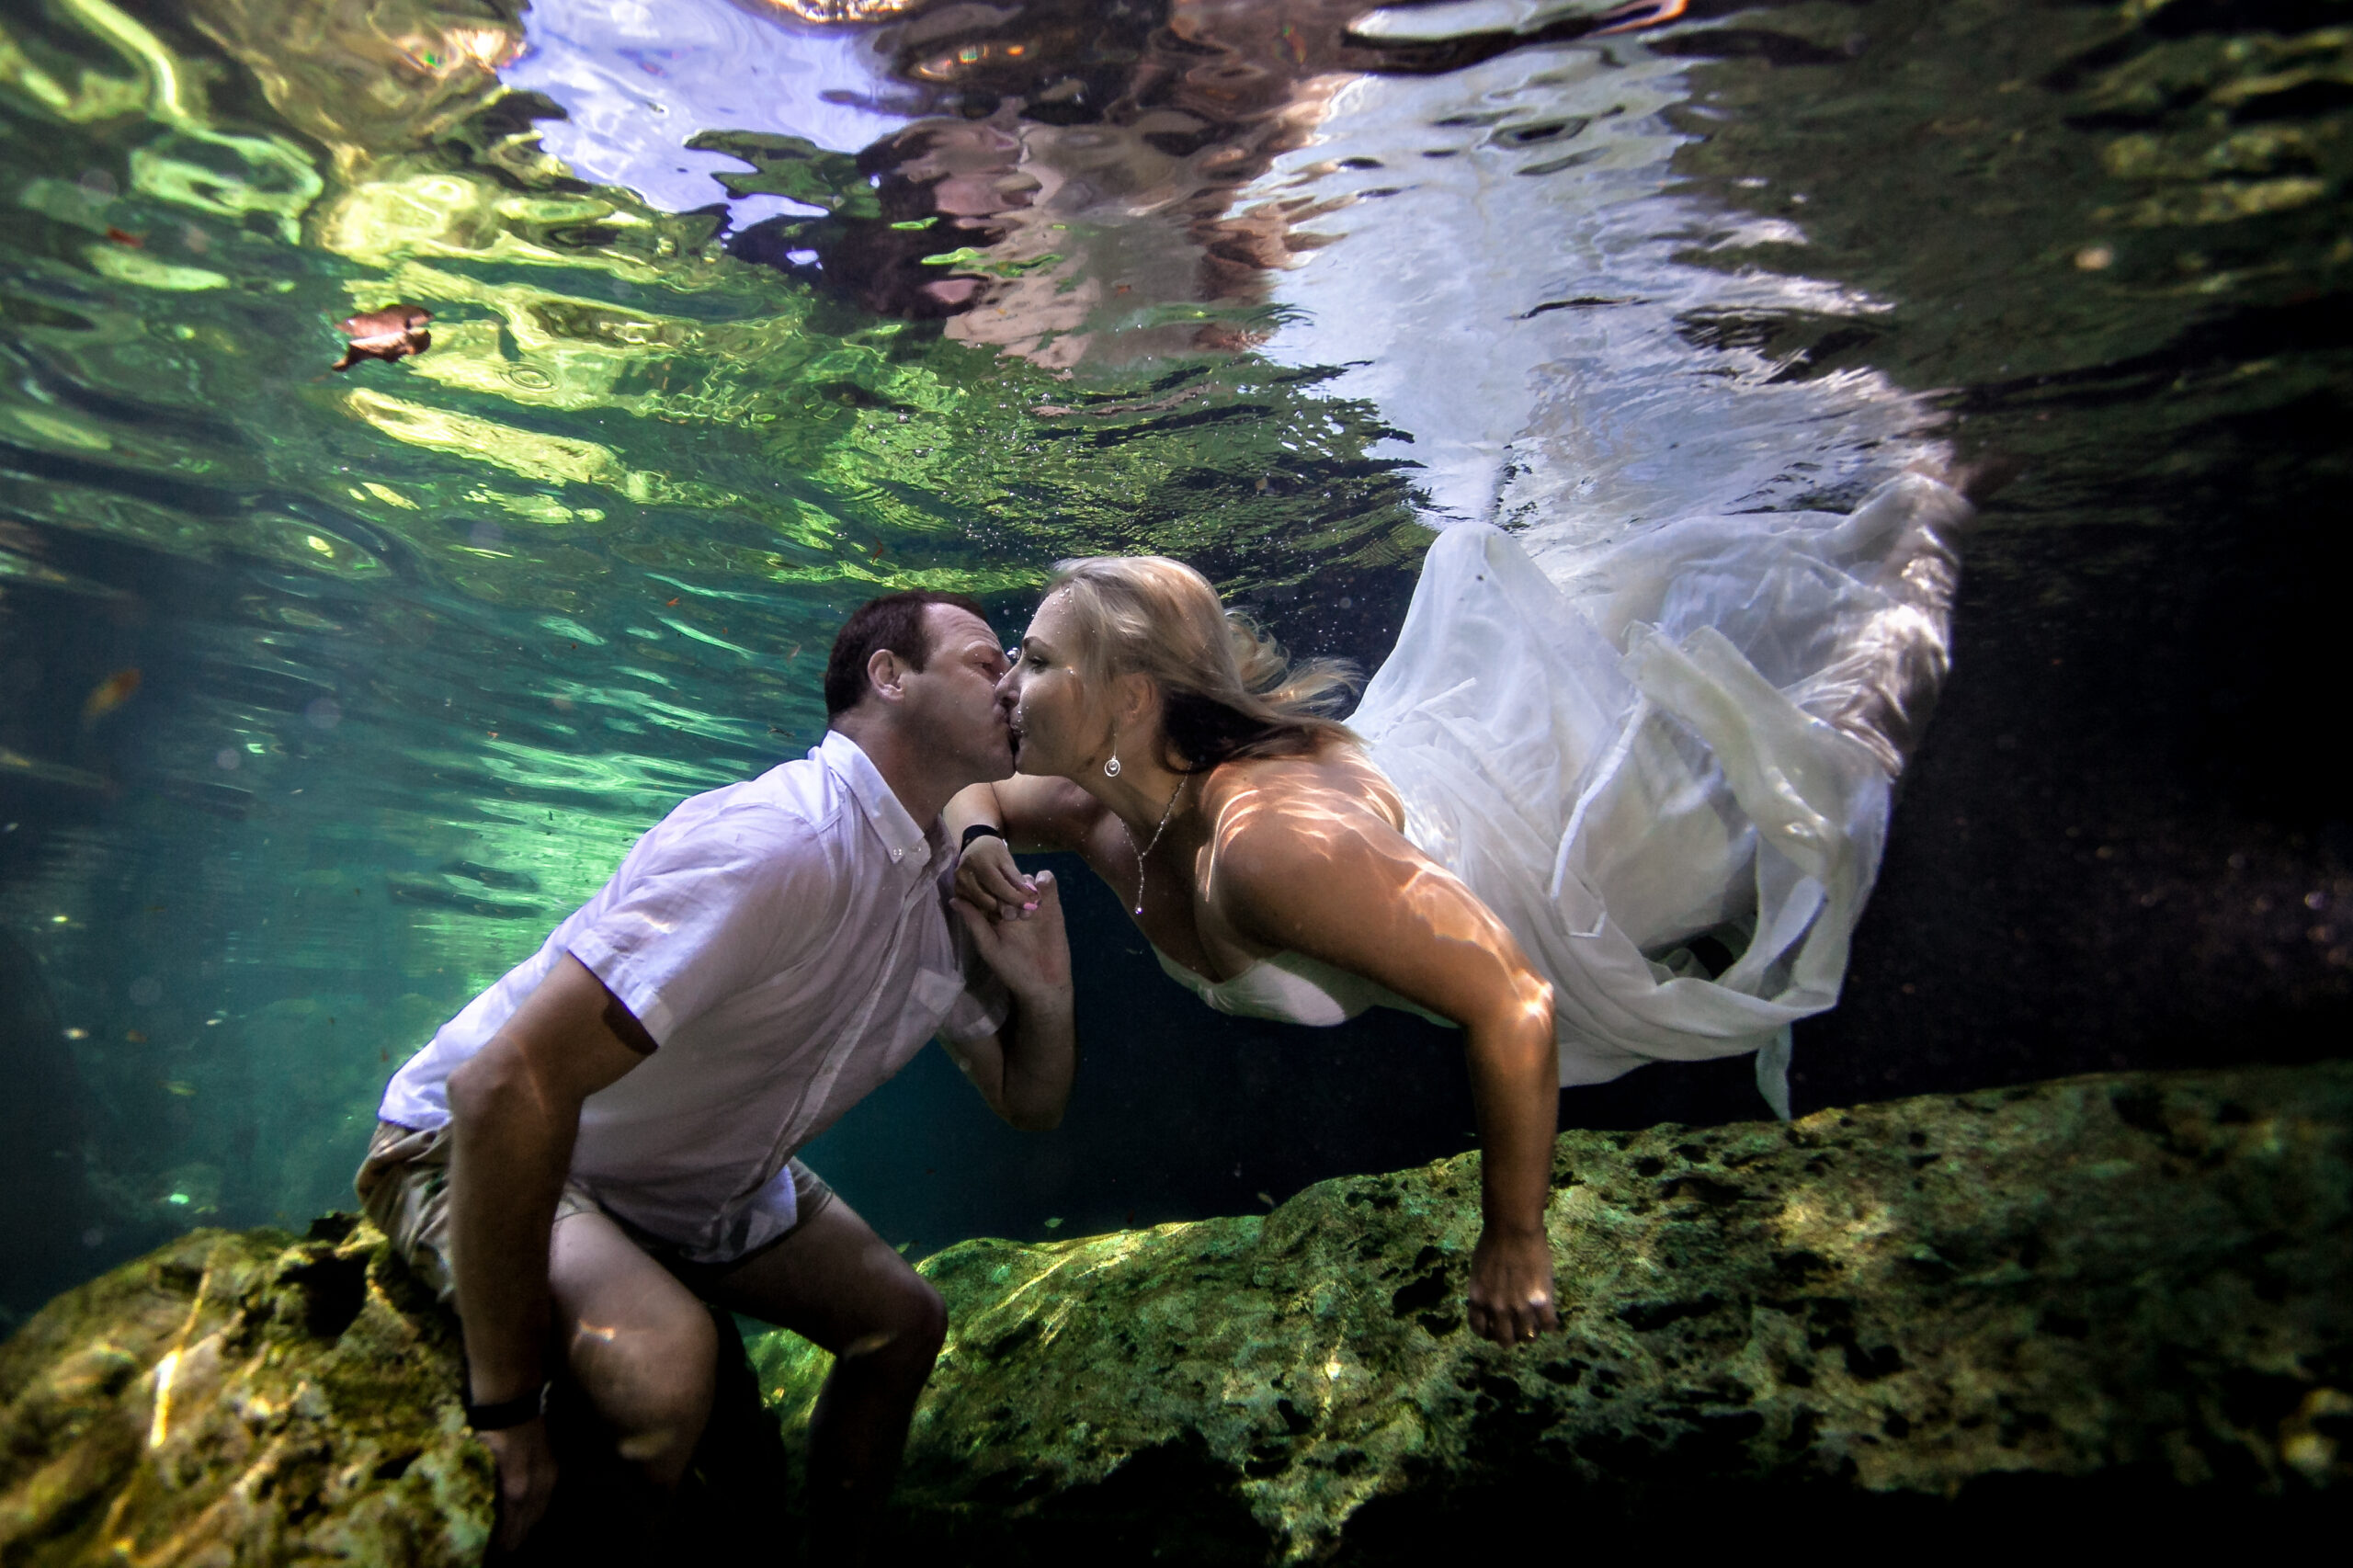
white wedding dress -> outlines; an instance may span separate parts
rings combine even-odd
[[[1910,472],[1880,486],[1851,516],[1799,511],[1677,519],[1612,545],[1535,562],[1508,534],[1481,524],[1449,528],[1431,547],[1396,646],[1348,722],[1404,799],[1411,841],[1465,881],[1504,922],[1553,984],[1562,1085],[1604,1082],[1646,1062],[1756,1053],[1758,1085],[1778,1114],[1788,1115],[1789,1025],[1836,1004],[1854,928],[1879,867],[1894,778],[1945,671],[1956,531],[1971,509],[1952,488]],[[1400,999],[1360,977],[1288,952],[1218,983],[1161,958],[1169,973],[1221,1011],[1325,1025]],[[1711,976],[1691,947],[1702,938],[1732,961]]]

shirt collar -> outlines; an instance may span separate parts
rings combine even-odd
[[[935,836],[915,823],[866,753],[846,734],[829,730],[817,748],[810,753],[845,781],[895,863],[921,851],[926,861],[938,848]]]

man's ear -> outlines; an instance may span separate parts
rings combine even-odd
[[[904,679],[908,666],[894,651],[885,648],[877,650],[870,655],[867,667],[867,676],[870,689],[887,701],[897,702],[903,699]]]

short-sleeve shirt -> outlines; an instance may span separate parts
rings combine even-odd
[[[918,826],[859,746],[832,731],[816,749],[756,778],[688,799],[636,843],[612,878],[529,959],[476,998],[393,1075],[381,1107],[382,1119],[426,1131],[448,1123],[447,1078],[495,1034],[567,951],[591,971],[642,1023],[658,1049],[583,1106],[570,1175],[612,1213],[698,1262],[727,1262],[785,1233],[796,1220],[789,1158],[898,1070],[937,1032],[961,1040],[993,1033],[1006,1018],[1007,1001],[947,906],[956,858],[939,823]]]

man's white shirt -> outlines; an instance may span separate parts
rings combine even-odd
[[[476,998],[392,1077],[379,1112],[383,1119],[424,1131],[448,1123],[447,1077],[491,1039],[567,951],[598,977],[657,1041],[656,1052],[584,1104],[571,1175],[613,1214],[699,1262],[727,1262],[791,1228],[796,1213],[789,1157],[911,1060],[935,1032],[961,1040],[989,1035],[1005,1022],[1008,1002],[946,903],[957,857],[938,824],[919,827],[857,744],[832,731],[816,749],[756,778],[688,799],[637,842],[606,886],[552,933],[539,951]]]

